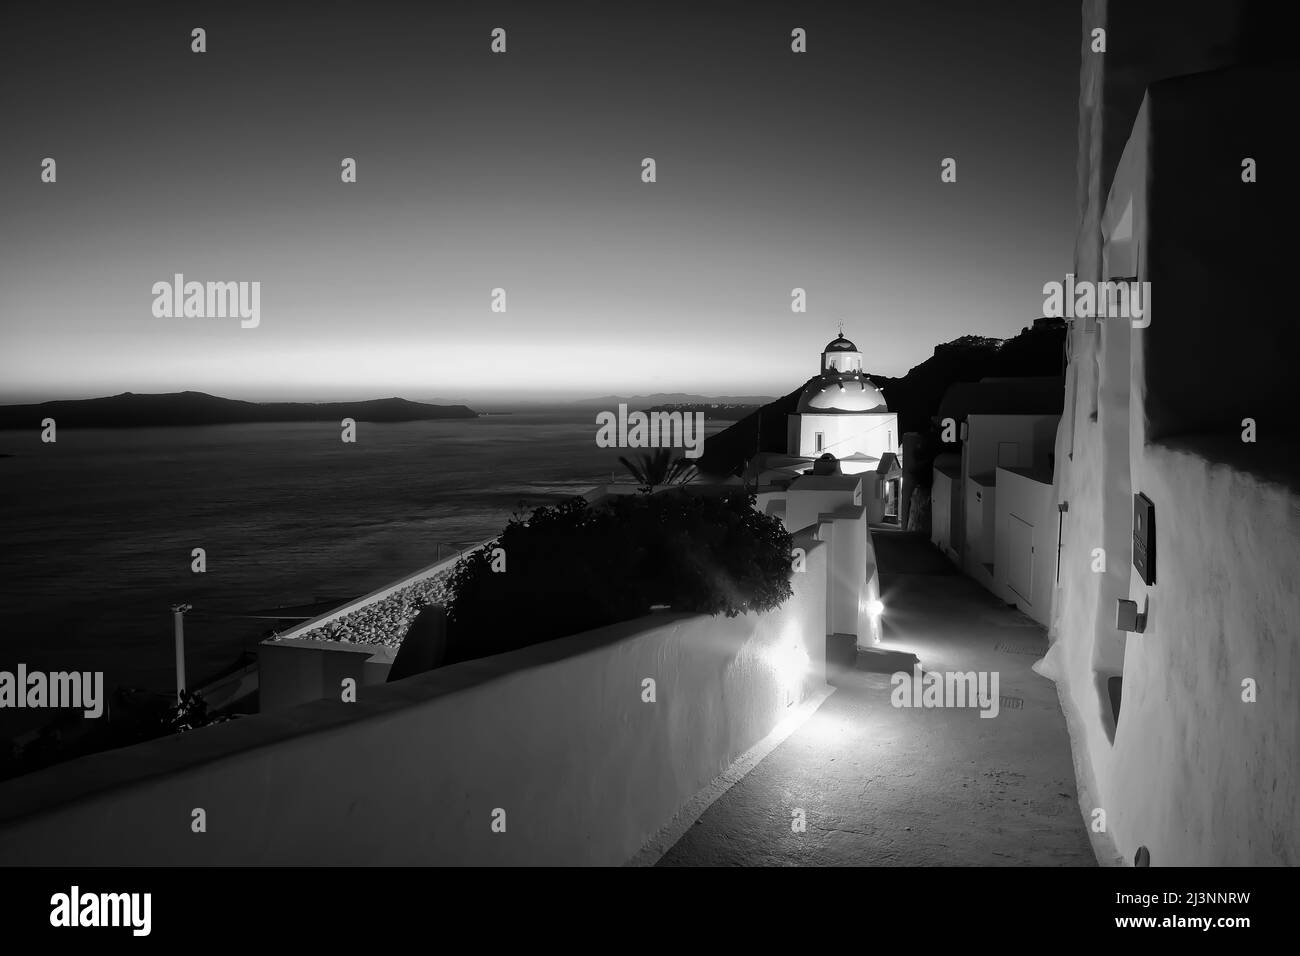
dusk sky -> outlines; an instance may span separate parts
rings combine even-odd
[[[899,375],[960,334],[1011,336],[1042,314],[1044,282],[1063,279],[1072,261],[1080,22],[1079,4],[1067,1],[841,3],[156,3],[27,4],[4,11],[0,55],[0,403],[193,389],[236,398],[319,400],[391,396],[477,402],[674,391],[783,395],[815,373],[819,353],[841,320],[873,373]],[[178,272],[188,280],[261,282],[260,325],[242,329],[237,318],[155,318],[151,287]],[[507,53],[489,52],[492,28],[507,29]],[[342,158],[357,159],[357,183],[339,182]],[[808,290],[808,313],[791,314],[794,286]],[[191,53],[191,28],[207,29],[207,53]],[[792,28],[807,29],[808,53],[791,53]],[[957,159],[957,183],[940,182],[942,158]],[[489,311],[492,288],[506,289],[508,312]],[[657,183],[641,182],[642,157],[657,160]],[[41,182],[43,158],[57,160],[57,183]]]

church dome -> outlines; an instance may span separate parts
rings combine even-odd
[[[826,345],[822,353],[820,369],[822,373],[859,374],[863,371],[863,355],[856,345],[845,337],[842,328],[839,336]]]
[[[811,412],[845,412],[888,411],[883,395],[864,375],[843,375],[832,372],[813,378],[807,383],[800,396],[796,411],[800,413]]]

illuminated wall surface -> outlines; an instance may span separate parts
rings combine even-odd
[[[1056,444],[1055,500],[1068,503],[1062,539],[1061,576],[1051,615],[1052,649],[1039,668],[1057,680],[1073,739],[1085,820],[1104,810],[1107,831],[1094,834],[1099,857],[1131,862],[1140,846],[1150,850],[1152,864],[1300,864],[1300,789],[1294,754],[1300,751],[1300,664],[1294,619],[1294,583],[1300,575],[1300,531],[1294,427],[1286,421],[1299,341],[1287,284],[1298,252],[1293,237],[1270,222],[1278,209],[1296,209],[1290,173],[1247,181],[1244,159],[1287,156],[1276,104],[1295,98],[1296,74],[1259,64],[1271,55],[1267,4],[1087,4],[1083,24],[1107,27],[1106,56],[1083,55],[1077,276],[1095,281],[1126,274],[1151,283],[1150,313],[1140,321],[1075,322],[1070,332],[1066,406]],[[1135,492],[1153,501],[1158,559],[1155,581],[1147,586],[1131,565]],[[1144,633],[1116,629],[1116,602],[1127,598],[1149,612]]]
[[[826,545],[802,535],[808,568],[791,579],[796,594],[775,612],[733,618],[683,615],[650,616],[486,659],[456,664],[392,684],[360,688],[356,704],[324,701],[90,757],[0,785],[0,861],[18,864],[71,865],[187,864],[452,865],[617,865],[627,862],[699,792],[775,728],[806,695],[825,689]],[[202,806],[217,840],[193,840],[187,812]],[[504,808],[509,841],[495,838],[489,813]],[[644,699],[649,676],[655,677],[654,707]],[[86,834],[81,842],[62,838],[66,833]]]

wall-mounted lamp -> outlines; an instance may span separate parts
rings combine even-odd
[[[1144,633],[1147,621],[1149,604],[1149,597],[1144,602],[1143,610],[1139,612],[1137,602],[1126,599],[1119,599],[1117,603],[1116,626],[1118,630],[1135,633]]]

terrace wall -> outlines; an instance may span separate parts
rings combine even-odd
[[[732,618],[657,614],[505,654],[446,667],[391,684],[359,687],[359,702],[319,701],[85,758],[0,784],[0,865],[397,865],[622,864],[631,858],[699,792],[777,726],[803,694],[825,687],[826,545],[805,532],[795,538],[808,555],[807,572],[791,576],[795,595],[775,612]],[[206,833],[190,828],[196,807],[206,811]],[[655,680],[655,702],[642,700],[646,678]],[[505,832],[492,830],[496,810],[504,811]],[[808,666],[800,678],[792,667],[802,660]]]

